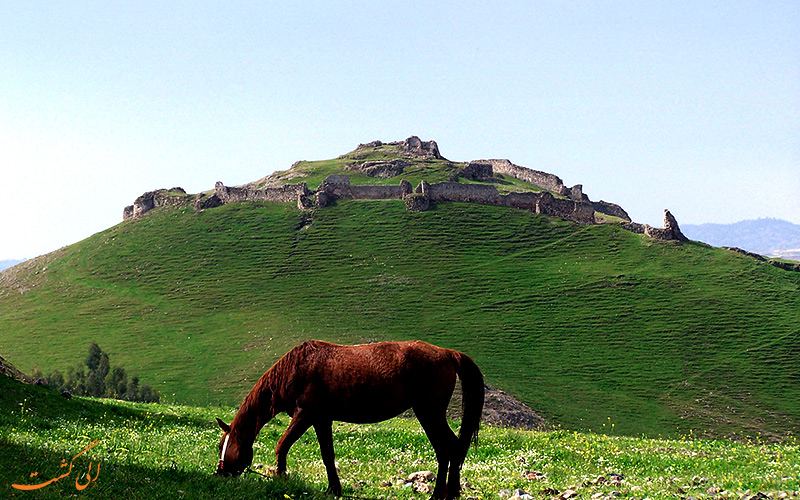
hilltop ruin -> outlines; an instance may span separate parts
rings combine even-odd
[[[342,174],[328,175],[316,190],[309,189],[306,182],[282,183],[272,176],[262,179],[264,187],[258,188],[256,183],[233,187],[217,182],[211,194],[188,195],[182,188],[163,189],[145,193],[123,210],[123,220],[139,218],[154,208],[162,206],[190,206],[197,210],[205,210],[233,202],[260,201],[295,203],[300,210],[323,208],[337,199],[392,199],[403,200],[410,211],[426,211],[435,203],[450,202],[479,203],[520,209],[585,224],[597,224],[596,213],[605,219],[616,218],[624,228],[661,241],[689,241],[681,232],[675,219],[666,209],[664,227],[658,228],[632,222],[626,211],[618,205],[603,201],[592,202],[579,184],[567,187],[558,176],[516,165],[506,159],[476,160],[461,164],[452,163],[442,157],[435,141],[422,141],[415,135],[403,141],[387,143],[378,141],[360,145],[352,152],[339,158],[353,161],[344,165],[343,170],[381,179],[399,177],[416,161],[442,161],[453,172],[449,181],[430,183],[423,179],[415,188],[404,178],[397,184],[352,184],[350,175]],[[542,190],[500,193],[492,181],[505,177],[518,179]],[[400,157],[383,160],[369,159],[370,153],[385,146],[391,146]],[[283,181],[303,176],[299,173],[293,174],[296,164],[284,174]],[[457,182],[458,178],[479,183]]]

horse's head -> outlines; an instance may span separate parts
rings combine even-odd
[[[253,447],[244,445],[231,432],[231,427],[217,417],[217,423],[224,432],[219,444],[220,457],[216,473],[218,475],[226,476],[231,475],[238,476],[252,463],[253,457]]]

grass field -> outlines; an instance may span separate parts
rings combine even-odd
[[[263,477],[250,472],[239,478],[214,477],[220,431],[213,420],[217,416],[230,420],[234,408],[132,403],[84,398],[65,399],[46,388],[22,385],[0,374],[0,495],[4,498],[118,498],[155,500],[183,498],[298,499],[324,498],[325,474],[313,432],[306,433],[290,452],[288,478]],[[502,490],[522,489],[538,498],[575,497],[609,500],[613,498],[688,498],[749,499],[760,493],[775,499],[800,496],[800,448],[794,439],[783,444],[745,443],[694,439],[691,435],[674,441],[561,431],[531,432],[483,427],[478,444],[471,449],[462,472],[465,498],[498,499]],[[435,469],[435,456],[415,419],[397,419],[374,425],[334,424],[334,440],[345,497],[386,499],[429,498],[423,486],[406,484],[409,473]],[[265,472],[274,466],[274,446],[290,419],[281,414],[263,429],[255,448],[255,470]],[[10,485],[38,485],[67,472],[66,477],[34,491],[21,491]],[[78,456],[96,440],[98,444]],[[72,463],[73,469],[60,467]]]
[[[138,220],[125,222],[52,254],[5,271],[0,282],[0,352],[23,371],[62,369],[84,360],[89,343],[96,340],[113,361],[161,391],[166,401],[199,404],[237,404],[265,369],[292,346],[311,338],[347,343],[416,338],[467,352],[479,363],[489,383],[516,395],[553,423],[571,430],[603,432],[610,422],[618,434],[672,438],[693,432],[701,436],[786,437],[800,429],[800,275],[729,252],[697,244],[656,243],[612,225],[583,226],[518,210],[472,204],[444,203],[420,214],[406,212],[401,201],[343,201],[306,215],[289,204],[239,203],[203,211],[159,209]]]

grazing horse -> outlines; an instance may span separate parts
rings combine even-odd
[[[220,456],[217,475],[239,475],[252,463],[254,442],[261,428],[278,413],[285,412],[293,418],[276,447],[277,475],[285,475],[287,453],[292,446],[312,425],[316,433],[328,479],[328,492],[341,497],[342,489],[334,461],[332,422],[371,423],[390,419],[412,408],[434,449],[438,464],[438,472],[432,498],[441,499],[457,498],[460,493],[460,470],[471,442],[477,438],[484,400],[483,377],[477,365],[466,355],[454,350],[437,347],[420,341],[390,342],[348,346],[312,340],[295,347],[266,371],[246,397],[230,425],[217,418],[217,422],[224,432],[219,444]],[[463,391],[463,415],[459,437],[454,434],[446,421],[446,410],[455,385],[456,375],[461,379]]]

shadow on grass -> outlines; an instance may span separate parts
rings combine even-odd
[[[160,469],[132,465],[116,464],[95,456],[94,461],[87,455],[75,459],[71,473],[59,480],[35,490],[27,491],[14,488],[12,484],[32,485],[41,484],[71,470],[61,466],[62,460],[68,461],[73,457],[64,457],[51,451],[10,443],[0,437],[0,498],[27,498],[46,499],[74,498],[171,500],[183,498],[190,499],[216,499],[225,498],[248,499],[285,499],[287,494],[293,500],[325,498],[321,485],[309,483],[290,476],[286,478],[266,478],[253,474],[246,474],[237,478],[226,478],[215,476],[210,472],[186,471],[179,467]],[[85,475],[90,468],[96,479],[89,481]],[[101,460],[99,474],[95,473],[98,465],[96,460]],[[76,487],[86,485],[85,489],[80,490]]]
[[[69,400],[48,387],[24,384],[0,375],[0,424],[4,421],[14,422],[23,416],[34,421],[41,419],[40,425],[47,427],[46,420],[63,417],[71,420],[84,419],[91,421],[99,421],[111,416],[116,416],[131,420],[143,421],[151,419],[155,414],[164,425],[180,423],[203,426],[210,425],[212,421],[195,415],[182,415],[164,411],[164,406],[139,404],[135,406],[126,406],[132,403],[90,398],[73,397]]]

